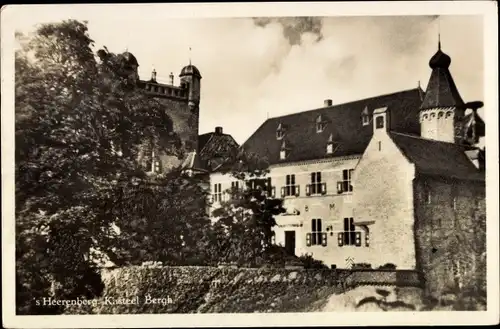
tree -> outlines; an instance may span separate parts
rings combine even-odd
[[[231,262],[249,266],[257,266],[263,263],[271,247],[272,227],[276,225],[275,216],[286,211],[283,207],[283,200],[274,198],[271,192],[272,187],[268,185],[265,176],[268,171],[266,162],[256,155],[242,151],[229,161],[226,166],[221,167],[221,171],[236,178],[241,181],[245,181],[245,186],[241,188],[234,188],[228,192],[231,200],[222,203],[220,208],[213,210],[212,216],[219,218],[214,225],[215,245],[219,256],[218,260],[224,262]]]
[[[120,234],[116,234],[110,242],[118,251],[111,255],[111,259],[116,265],[139,264],[150,261],[161,262],[165,265],[204,265],[205,259],[204,253],[210,228],[210,220],[207,215],[206,206],[207,192],[203,185],[203,180],[199,178],[183,176],[179,171],[175,170],[163,175],[155,177],[151,182],[139,184],[132,189],[124,190],[118,201],[122,206],[117,217],[128,219],[119,223]]]
[[[167,110],[160,103],[145,95],[132,84],[121,56],[105,51],[99,62],[92,50],[93,43],[88,34],[86,22],[68,20],[60,23],[40,25],[32,36],[17,36],[22,48],[16,52],[15,71],[16,148],[15,152],[16,206],[16,272],[18,292],[18,312],[24,314],[60,312],[60,309],[37,308],[33,301],[42,296],[55,295],[60,297],[91,296],[99,294],[103,287],[92,259],[94,249],[110,255],[117,251],[111,242],[114,235],[112,225],[128,222],[130,218],[123,211],[125,205],[118,200],[129,203],[134,201],[122,197],[124,192],[146,186],[151,181],[137,159],[138,153],[145,141],[150,141],[167,154],[182,155],[182,149]]]

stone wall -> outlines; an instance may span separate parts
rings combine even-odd
[[[310,269],[276,268],[270,269],[198,267],[143,267],[135,266],[107,270],[103,270],[103,278],[106,287],[102,298],[96,300],[94,305],[86,308],[80,306],[67,310],[67,314],[116,314],[161,313],[221,313],[244,312],[302,312],[323,307],[331,295],[342,293],[361,284],[376,284],[414,286],[417,277],[414,273],[401,276],[394,271],[334,271],[326,269]]]
[[[434,295],[438,295],[445,291],[450,290],[466,277],[476,277],[472,272],[481,271],[481,260],[486,255],[480,250],[485,250],[485,235],[485,191],[483,183],[471,182],[424,177],[415,180],[415,212],[416,216],[415,233],[418,268],[425,276],[427,292]],[[457,233],[462,241],[458,247],[450,243]],[[459,271],[452,262],[460,258]]]

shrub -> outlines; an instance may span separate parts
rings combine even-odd
[[[383,265],[378,268],[378,269],[385,270],[396,270],[397,266],[391,263],[387,263]]]
[[[315,268],[316,269],[328,268],[322,261],[314,259],[311,255],[303,255],[299,257],[299,259],[304,267],[304,268],[309,269]]]
[[[353,263],[352,269],[372,269],[372,268],[371,264],[367,263],[355,263],[354,265]]]

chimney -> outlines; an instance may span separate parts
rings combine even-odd
[[[153,68],[151,75],[151,81],[152,81],[156,82],[156,78],[157,74],[156,70]]]
[[[218,135],[222,135],[223,133],[223,128],[219,126],[217,127],[215,127],[215,133]]]
[[[170,85],[174,85],[174,76],[172,72],[171,72],[169,76],[169,79]]]
[[[325,100],[324,101],[324,107],[327,107],[332,106],[332,101],[331,99],[327,99]]]

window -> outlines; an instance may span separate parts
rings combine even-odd
[[[280,151],[280,159],[282,160],[286,159],[287,155],[287,151],[283,149]]]
[[[384,128],[384,117],[382,116],[378,116],[376,119],[376,129],[379,129]]]
[[[432,202],[432,197],[431,190],[429,186],[425,184],[423,188],[423,202],[426,204],[431,204]]]
[[[283,125],[280,123],[277,128],[276,133],[276,138],[279,140],[283,139],[285,132]]]
[[[306,185],[306,195],[325,194],[326,192],[326,183],[322,183],[321,180],[321,172],[314,172],[312,173],[311,174],[311,184]]]
[[[381,141],[378,142],[378,148],[380,152],[381,150]]]
[[[322,231],[322,220],[320,219],[312,219],[311,222],[311,233],[306,234],[306,245],[308,246],[315,245],[319,245],[326,246],[327,242],[327,237],[326,233]]]
[[[219,183],[215,184],[214,185],[214,189],[213,200],[214,202],[218,202],[222,201],[222,191],[221,184]]]
[[[353,169],[349,169],[347,170],[343,170],[343,180],[338,182],[337,184],[338,194],[340,194],[344,192],[351,192],[353,191],[353,187],[351,184],[351,180],[352,174],[354,170]]]
[[[360,246],[361,246],[361,232],[356,232],[355,230],[355,226],[353,220],[353,218],[344,218],[344,231],[338,233],[338,242],[339,246],[351,245]],[[366,244],[369,242],[365,242]]]
[[[327,154],[332,154],[333,152],[333,145],[332,143],[328,143],[327,146]]]
[[[326,122],[324,121],[323,120],[321,115],[319,115],[316,120],[316,132],[319,133],[323,132],[326,126]]]
[[[284,137],[284,132],[282,130],[278,130],[276,133],[276,137],[279,141],[280,140]]]
[[[281,192],[282,196],[282,197],[289,196],[299,196],[299,186],[295,184],[295,176],[296,175],[292,174],[290,175],[286,175],[286,183],[284,187],[283,186]]]
[[[257,190],[264,191],[267,197],[271,197],[274,198],[275,196],[275,188],[276,187],[272,186],[272,182],[271,177],[267,177],[269,178],[264,178],[254,179],[248,180],[246,183],[247,188],[251,190]]]
[[[370,121],[370,117],[367,115],[363,115],[362,118],[362,122],[363,126],[365,126],[369,125]]]
[[[235,182],[231,182],[231,197],[232,199],[236,199],[237,198],[237,194],[239,190],[239,181],[233,181]]]

